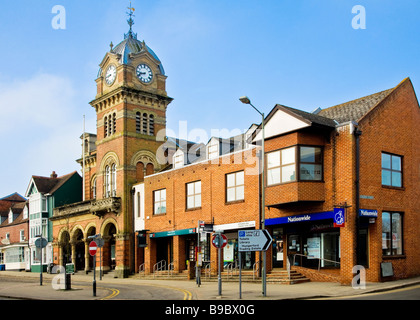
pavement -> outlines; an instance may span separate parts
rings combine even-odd
[[[184,300],[210,300],[214,301],[239,300],[239,282],[222,282],[222,295],[218,295],[218,282],[204,282],[198,287],[194,280],[190,281],[176,280],[150,280],[142,279],[137,276],[121,279],[106,274],[101,281],[96,275],[96,296],[93,295],[93,274],[85,274],[77,273],[71,276],[72,286],[71,290],[58,289],[59,282],[56,274],[43,273],[43,283],[41,287],[39,273],[11,271],[0,271],[0,297],[5,298],[32,300],[116,300],[121,299],[120,291],[116,289],[124,285],[153,286],[175,290],[184,293]],[[267,283],[267,294],[265,298],[262,294],[262,283],[251,283],[243,282],[241,290],[242,294],[242,300],[279,300],[310,299],[336,297],[347,297],[357,295],[390,290],[420,284],[420,277],[401,280],[376,283],[366,283],[366,288],[356,289],[349,285],[342,285],[338,283],[320,282],[311,282],[289,285]]]

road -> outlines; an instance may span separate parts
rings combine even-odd
[[[1,278],[0,285],[0,297],[6,298],[15,297],[34,299],[60,299],[60,297],[71,300],[76,299],[93,298],[93,286],[92,282],[80,281],[72,281],[70,291],[56,290],[52,287],[51,281],[45,280],[42,287],[37,279],[19,278],[6,278]],[[101,300],[192,300],[192,294],[187,290],[160,284],[146,284],[110,283],[103,283],[97,280],[96,287],[97,298]]]
[[[416,285],[387,291],[371,293],[354,296],[338,297],[332,298],[328,298],[328,300],[394,300],[392,301],[399,300],[420,300],[420,285]],[[319,300],[325,300],[324,298]]]

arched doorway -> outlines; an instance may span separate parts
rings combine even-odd
[[[70,235],[68,231],[63,231],[61,235],[60,241],[61,253],[61,259],[59,259],[63,262],[60,264],[64,266],[68,263],[72,263],[71,254]]]
[[[74,259],[75,265],[75,269],[76,271],[85,269],[85,247],[84,236],[82,230],[78,229],[77,229],[73,235],[73,239],[75,247],[75,255]]]
[[[86,232],[86,237],[88,240],[87,246],[89,244],[91,239],[89,237],[96,235],[96,227],[94,226],[92,226],[88,228]],[[86,257],[88,265],[88,267],[84,269],[88,271],[90,270],[93,270],[93,256],[92,256],[89,254],[87,254]]]
[[[116,231],[117,233],[116,226],[111,222],[104,227],[103,237],[105,244],[104,242],[103,253],[103,267],[104,271],[107,270],[114,270],[116,265]]]

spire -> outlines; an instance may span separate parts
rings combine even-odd
[[[130,38],[138,39],[137,38],[137,34],[132,32],[132,27],[134,24],[133,16],[134,17],[135,17],[134,13],[135,9],[132,6],[130,0],[130,7],[128,7],[129,11],[129,12],[125,13],[127,14],[129,18],[127,21],[127,22],[130,27],[129,32],[126,34],[124,36],[125,39]]]

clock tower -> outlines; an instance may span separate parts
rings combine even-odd
[[[112,220],[115,242],[115,268],[117,276],[125,278],[133,267],[133,259],[134,233],[131,190],[133,185],[142,180],[145,175],[153,174],[162,168],[156,156],[158,148],[165,142],[166,132],[166,110],[172,98],[168,97],[166,90],[166,75],[161,62],[158,57],[146,43],[137,39],[137,35],[132,31],[134,8],[129,8],[129,31],[124,36],[124,40],[115,46],[111,42],[110,49],[101,61],[98,76],[96,80],[97,88],[96,98],[89,104],[95,109],[97,117],[96,166],[94,178],[96,201],[118,201],[120,206],[117,212],[101,212],[100,218]],[[94,182],[86,182],[88,186]],[[103,228],[102,233],[108,233]],[[90,190],[87,185],[85,190]]]

